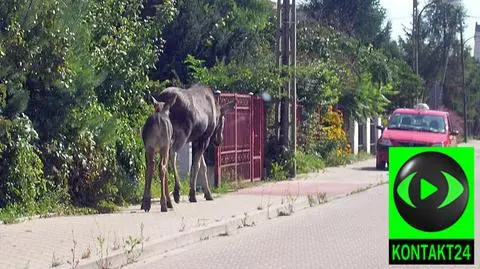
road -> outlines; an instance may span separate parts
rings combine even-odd
[[[367,269],[382,268],[388,268],[388,185],[384,184],[371,189],[287,216],[274,219],[270,222],[261,225],[239,229],[236,233],[210,239],[172,252],[159,254],[151,258],[141,260],[127,268],[208,268],[249,269],[260,268],[265,269],[272,268],[336,268],[363,268]],[[476,234],[475,253],[479,251],[478,228]],[[473,268],[473,266],[456,267],[438,266],[433,268]],[[430,268],[426,266],[407,266],[407,268]],[[368,171],[359,171],[359,176]],[[478,208],[478,198],[475,206]],[[405,266],[391,268],[406,268]],[[479,161],[477,148],[477,162]],[[477,269],[479,263],[476,258]],[[477,183],[479,178],[476,173]]]

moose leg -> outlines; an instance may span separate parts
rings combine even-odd
[[[155,166],[154,155],[155,153],[153,149],[147,149],[145,154],[146,162],[146,175],[144,192],[142,202],[141,209],[145,210],[145,213],[149,211],[151,207],[151,184]]]
[[[200,162],[203,152],[197,143],[193,143],[192,147],[193,153],[193,157],[190,175],[190,182],[189,201],[192,202],[197,202],[196,197],[196,182],[200,166]]]
[[[160,200],[161,208],[161,212],[167,212],[167,200],[166,193],[168,189],[168,184],[166,175],[167,171],[168,157],[169,150],[168,147],[165,147],[161,149],[161,160],[160,169],[161,189],[161,196]],[[167,194],[169,197],[168,193]],[[171,206],[171,201],[170,204]]]
[[[164,173],[166,174],[160,179],[161,181],[161,186],[163,189],[163,181],[165,181],[165,192],[164,192],[166,199],[166,204],[167,208],[171,208],[172,210],[173,206],[171,200],[169,189],[169,184],[168,171],[167,173],[168,169],[169,168],[166,168]],[[160,170],[162,169],[161,167]],[[167,167],[167,165],[165,166]]]
[[[207,168],[205,160],[203,155],[202,153],[200,162],[202,173],[202,178],[203,178],[202,182],[202,186],[204,194],[205,199],[211,201],[209,200],[213,200],[209,187],[207,175]]]
[[[180,186],[178,173],[176,165],[177,156],[177,152],[176,152],[173,150],[171,150],[171,156],[170,160],[174,175],[175,183],[173,192],[173,196],[176,203],[179,203],[180,197]]]

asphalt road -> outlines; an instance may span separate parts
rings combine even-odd
[[[214,238],[167,253],[159,254],[152,258],[142,260],[126,268],[218,268],[227,269],[260,268],[264,269],[295,268],[336,268],[363,268],[367,269],[384,268],[475,268],[471,266],[438,266],[434,267],[420,266],[388,266],[388,184],[384,185],[312,208],[298,212],[292,215],[274,219],[270,222],[254,227],[248,227],[240,229],[234,234]],[[476,229],[475,255],[478,269],[479,230]],[[478,221],[478,199],[476,199],[476,209]],[[476,157],[476,164],[480,160]],[[478,183],[478,172],[476,178]]]

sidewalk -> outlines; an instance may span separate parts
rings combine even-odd
[[[117,268],[130,262],[147,257],[153,253],[168,251],[216,236],[233,233],[238,229],[260,224],[274,218],[307,208],[311,202],[324,194],[328,200],[344,196],[387,181],[387,172],[374,170],[374,160],[372,159],[343,167],[329,168],[324,172],[299,176],[298,180],[269,183],[228,194],[224,194],[212,201],[205,201],[200,193],[197,197],[199,203],[188,203],[184,196],[179,204],[174,204],[174,210],[161,214],[158,200],[153,202],[151,211],[147,213],[141,211],[139,205],[123,209],[120,213],[83,216],[59,217],[36,219],[13,225],[0,225],[0,269],[21,268],[54,268],[73,268],[67,261],[79,261],[77,268],[102,268],[98,265],[109,263],[106,268]]]

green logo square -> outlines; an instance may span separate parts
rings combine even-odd
[[[389,224],[390,264],[473,264],[474,260],[473,250],[474,234],[474,149],[469,147],[392,147],[389,150]]]

